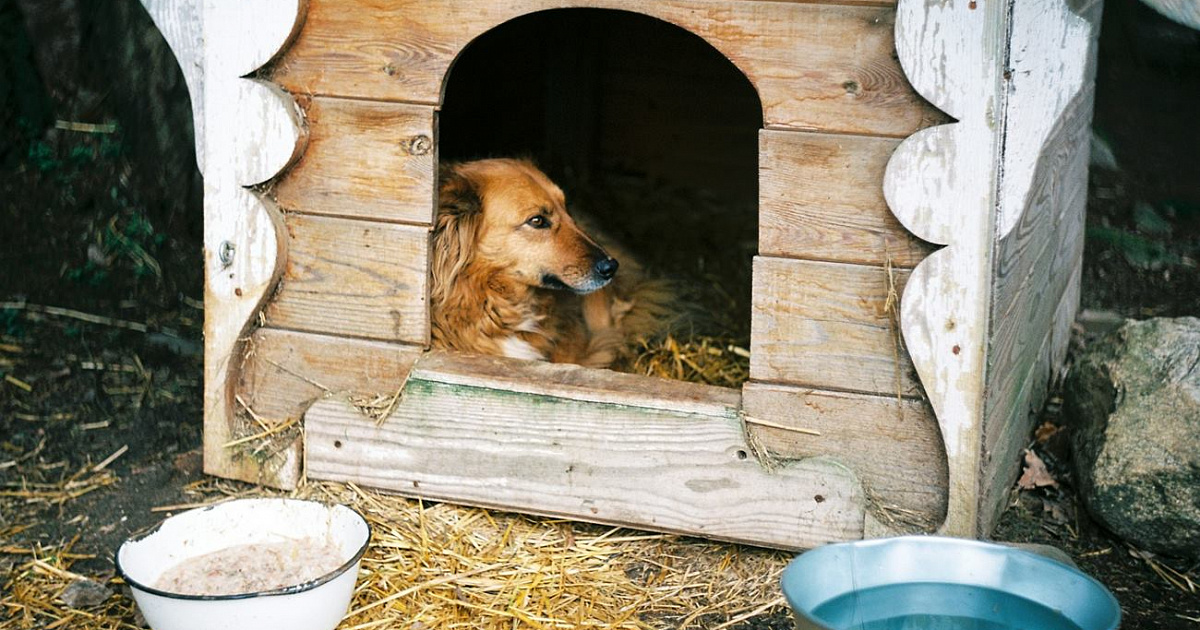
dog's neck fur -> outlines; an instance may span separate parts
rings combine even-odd
[[[542,325],[554,305],[554,298],[548,291],[532,287],[509,276],[504,269],[473,261],[445,285],[432,287],[431,329],[435,344],[464,351],[526,359],[549,360],[557,339],[557,331],[543,329]]]

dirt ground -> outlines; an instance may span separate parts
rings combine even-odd
[[[173,195],[171,186],[142,179],[120,120],[113,126],[80,131],[4,125],[0,156],[0,589],[10,588],[15,568],[42,549],[82,556],[70,570],[87,575],[112,575],[111,552],[125,536],[160,519],[162,507],[190,502],[187,490],[204,479],[199,470],[202,341],[201,226],[197,194]],[[1076,349],[1090,342],[1120,317],[1200,316],[1200,128],[1195,121],[1200,95],[1200,34],[1171,25],[1133,1],[1108,0],[1101,51],[1095,121],[1096,133],[1116,158],[1092,167],[1083,291],[1084,324],[1079,328]],[[1046,543],[1063,549],[1086,571],[1108,586],[1121,602],[1126,630],[1200,628],[1200,571],[1192,561],[1154,556],[1129,546],[1094,524],[1075,496],[1066,438],[1070,429],[1052,395],[1030,444],[1060,483],[1057,488],[1015,492],[994,536],[997,540]],[[51,90],[57,119],[107,124],[114,116],[101,97]],[[774,610],[734,628],[790,628],[784,611]],[[20,627],[0,609],[0,628]]]

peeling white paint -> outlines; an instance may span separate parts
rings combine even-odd
[[[1011,97],[1006,112],[1006,131],[1003,150],[1003,176],[997,224],[997,238],[1003,238],[1016,226],[1027,203],[1042,147],[1070,101],[1078,94],[1085,80],[1092,25],[1071,10],[1063,0],[1021,0],[1012,6],[1012,37],[1007,86]]]

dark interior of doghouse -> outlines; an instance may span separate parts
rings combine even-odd
[[[634,252],[649,270],[677,283],[687,317],[669,338],[649,340],[623,370],[735,387],[747,377],[752,259],[757,247],[758,130],[763,126],[761,105],[753,85],[726,57],[698,36],[672,24],[634,13],[593,9],[561,9],[527,15],[498,26],[473,41],[456,60],[447,79],[439,122],[439,158],[442,162],[513,156],[531,158],[566,191],[569,206],[595,217],[604,231]]]

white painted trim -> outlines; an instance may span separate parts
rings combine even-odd
[[[200,171],[204,173],[204,114],[203,107],[204,99],[203,30],[201,0],[140,0],[173,52],[182,72],[190,95],[193,114],[196,158]]]
[[[265,182],[288,166],[303,150],[305,135],[294,100],[276,86],[243,77],[276,55],[290,40],[302,20],[300,0],[243,3],[224,0],[205,0],[203,7],[204,136],[205,232],[205,470],[241,479],[262,474],[251,465],[241,471],[224,445],[232,436],[233,405],[232,388],[241,365],[242,341],[277,281],[286,257],[286,239],[281,216],[273,203],[246,187]],[[275,480],[275,485],[287,485],[287,480]]]
[[[1038,158],[1050,132],[1055,127],[1068,104],[1072,102],[1084,85],[1090,57],[1091,24],[1071,10],[1065,0],[1021,0],[1012,4],[1012,38],[1008,64],[1010,78],[1006,86],[1012,98],[1007,100],[1003,154],[1003,175],[996,232],[996,239],[1003,238],[1016,226],[1028,204],[1028,198],[1039,162]]]
[[[1001,131],[1003,65],[1007,55],[1008,0],[900,0],[895,28],[897,51],[901,65],[916,91],[959,122],[923,130],[904,141],[892,156],[885,174],[884,191],[890,207],[902,224],[923,239],[946,246],[915,267],[901,302],[901,326],[905,342],[939,422],[949,462],[948,515],[939,532],[969,537],[976,535],[986,353],[990,296],[990,275]]]

